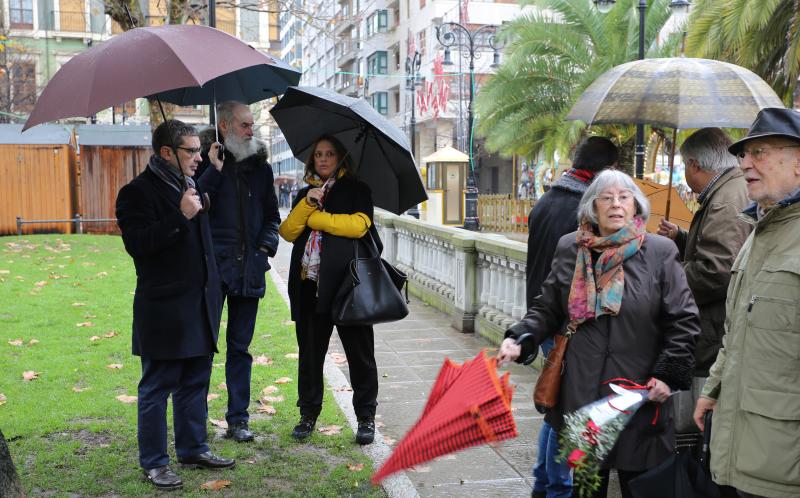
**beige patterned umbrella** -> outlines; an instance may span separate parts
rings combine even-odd
[[[675,145],[677,130],[708,127],[749,128],[759,111],[766,107],[784,107],[780,99],[768,84],[754,73],[740,66],[715,60],[678,57],[645,59],[629,62],[615,67],[602,74],[587,88],[570,111],[567,120],[579,120],[589,124],[644,124],[673,128],[672,145],[669,160],[669,177],[664,218],[669,220],[670,212]]]
[[[681,129],[709,127],[749,128],[760,109],[767,107],[785,107],[769,85],[754,73],[737,65],[714,60],[678,57],[646,59],[629,62],[610,69],[595,80],[584,92],[571,110],[566,120],[579,120],[589,124],[646,124]]]

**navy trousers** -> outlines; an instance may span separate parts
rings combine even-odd
[[[320,413],[323,399],[324,389],[323,367],[334,325],[330,313],[322,314],[307,312],[296,322],[296,333],[299,349],[298,386],[298,406],[302,415],[316,418]],[[377,406],[378,384],[377,368],[374,351],[374,334],[372,326],[336,327],[343,346],[349,367],[350,379],[353,390],[353,406],[357,418],[374,418]],[[309,311],[316,307],[316,284],[312,281],[304,281],[302,290],[303,304]]]
[[[228,295],[226,299],[228,304],[228,318],[226,332],[226,342],[227,346],[225,367],[228,398],[228,409],[226,413],[226,420],[229,425],[249,421],[249,413],[252,361],[252,356],[248,350],[253,337],[259,302],[259,298],[232,296]]]
[[[211,371],[212,356],[208,356],[171,360],[158,360],[141,357],[142,375],[138,388],[138,440],[140,466],[145,469],[157,468],[169,464],[169,457],[167,451],[167,398],[172,394],[173,410],[173,421],[176,453],[179,459],[194,456],[208,451],[206,426],[207,414],[207,397]]]

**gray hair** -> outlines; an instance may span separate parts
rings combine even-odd
[[[609,188],[615,187],[628,190],[633,194],[636,207],[636,213],[646,224],[650,215],[650,205],[649,201],[630,176],[620,170],[608,169],[601,172],[595,176],[594,180],[582,197],[578,206],[577,217],[579,224],[586,220],[594,224],[598,223],[595,207],[595,201],[600,194]]]
[[[684,141],[680,148],[680,152],[685,161],[688,159],[693,159],[697,161],[701,169],[708,172],[715,172],[739,166],[736,156],[727,151],[732,142],[728,135],[724,131],[719,128],[702,128],[691,135]]]
[[[217,106],[217,122],[219,123],[224,122],[229,125],[234,117],[235,111],[240,107],[244,107],[249,108],[247,105],[241,102],[233,100],[229,100],[222,103]]]

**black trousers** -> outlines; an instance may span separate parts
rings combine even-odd
[[[231,425],[249,420],[248,409],[250,402],[252,359],[249,349],[253,336],[259,303],[259,298],[226,295],[228,306],[228,320],[225,334],[227,346],[225,368],[228,397],[228,409],[226,413],[226,421]]]
[[[299,349],[298,390],[298,406],[302,416],[317,417],[321,410],[324,391],[323,365],[334,326],[331,313],[321,314],[312,312],[316,306],[316,284],[312,281],[304,281],[302,291],[303,308],[310,311],[303,314],[296,322],[296,332]],[[349,367],[350,379],[353,390],[353,406],[357,418],[369,418],[374,417],[377,405],[378,383],[377,369],[374,352],[374,335],[372,327],[337,327],[337,331],[344,348]]]

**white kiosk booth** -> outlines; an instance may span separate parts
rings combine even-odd
[[[428,156],[423,158],[424,167],[423,176],[426,180],[428,199],[424,204],[420,217],[429,223],[447,225],[464,225],[464,198],[469,157],[465,154],[452,147],[447,146]]]

